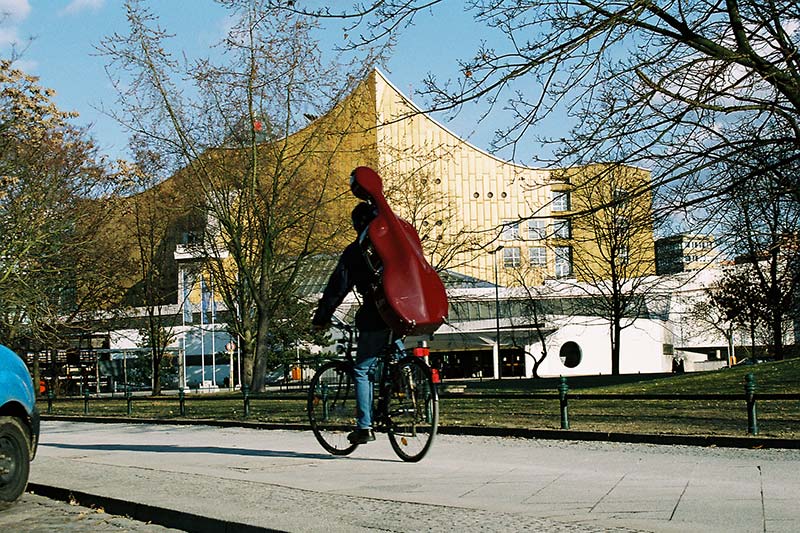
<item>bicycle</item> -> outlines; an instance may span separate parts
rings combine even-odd
[[[403,461],[412,462],[420,461],[430,449],[438,428],[438,393],[431,369],[421,356],[420,349],[406,349],[401,338],[390,343],[378,354],[373,383],[377,388],[373,405],[373,431],[387,433],[393,450]],[[334,317],[333,325],[344,334],[344,359],[333,360],[323,364],[316,372],[310,383],[307,408],[310,423],[315,437],[325,450],[334,455],[349,455],[360,445],[350,443],[346,435],[355,428],[356,414],[356,403],[353,349],[355,337],[355,329]]]

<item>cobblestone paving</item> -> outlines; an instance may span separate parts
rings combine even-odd
[[[171,529],[156,525],[140,522],[124,517],[107,514],[101,509],[95,509],[70,504],[26,492],[13,504],[0,504],[0,531],[18,533],[66,533],[90,531],[95,532],[121,532],[156,533],[177,532],[182,530]]]

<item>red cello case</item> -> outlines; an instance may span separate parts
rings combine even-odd
[[[383,194],[381,177],[369,167],[358,167],[351,173],[351,190],[358,198],[372,202],[377,208],[377,215],[361,238],[362,247],[368,262],[379,275],[379,281],[375,285],[376,302],[381,316],[397,335],[423,335],[435,332],[446,319],[448,312],[447,294],[439,276],[424,257],[420,240],[415,228],[406,221],[401,219],[392,211]]]

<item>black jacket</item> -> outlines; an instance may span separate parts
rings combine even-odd
[[[354,287],[362,297],[363,302],[356,315],[356,327],[361,331],[374,331],[388,328],[378,312],[371,285],[375,280],[375,275],[368,266],[358,243],[355,241],[345,248],[325,288],[312,321],[314,325],[324,326],[328,324],[334,312],[342,302],[345,297]]]

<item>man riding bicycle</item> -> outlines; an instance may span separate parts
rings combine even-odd
[[[359,335],[354,369],[357,407],[357,428],[348,435],[348,440],[354,444],[363,444],[375,440],[372,428],[372,418],[373,387],[368,375],[376,363],[377,353],[391,341],[391,331],[379,313],[370,284],[374,282],[374,273],[368,266],[358,242],[358,238],[367,228],[369,224],[377,215],[375,207],[365,202],[360,202],[351,213],[352,223],[357,235],[356,239],[344,249],[322,295],[311,323],[318,329],[326,329],[334,312],[354,287],[362,298],[362,304],[356,314],[355,322]]]

